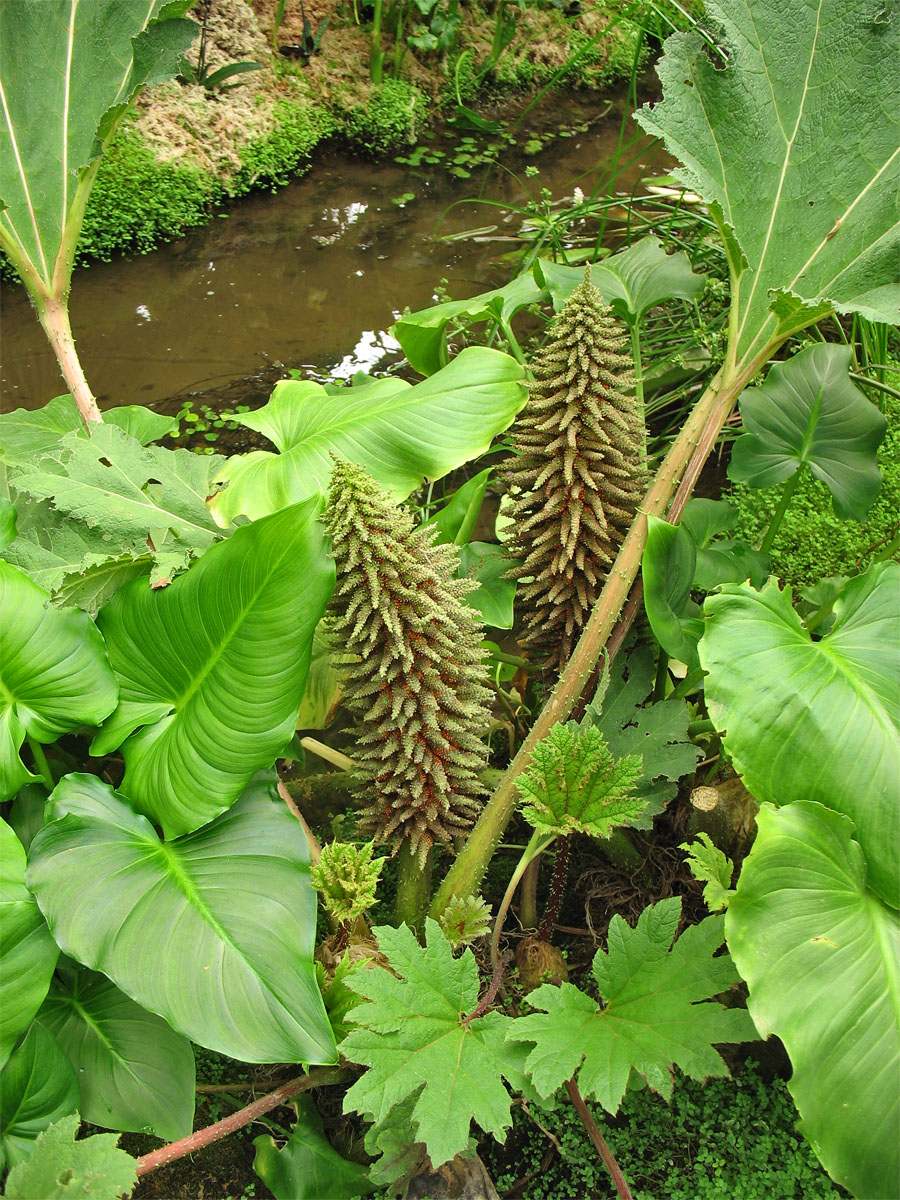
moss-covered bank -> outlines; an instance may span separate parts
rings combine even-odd
[[[289,1],[276,39],[274,35],[275,0],[210,0],[203,60],[210,72],[233,62],[260,62],[261,68],[230,79],[224,91],[173,80],[145,93],[103,160],[89,205],[79,248],[79,261],[109,258],[115,251],[146,251],[210,219],[221,206],[255,188],[277,188],[308,169],[316,147],[335,140],[360,154],[378,158],[416,143],[422,132],[456,109],[458,99],[483,111],[498,98],[556,83],[598,89],[629,75],[644,46],[639,26],[612,6],[588,5],[571,15],[549,2],[530,3],[518,15],[515,35],[492,70],[485,71],[497,18],[476,0],[460,5],[461,28],[457,44],[444,55],[423,52],[406,41],[414,26],[407,24],[398,71],[376,86],[370,82],[370,5],[329,0],[308,0],[303,9],[314,31],[327,19],[317,52],[306,61],[286,57],[273,48],[303,44],[300,5]],[[388,31],[383,36],[386,72],[393,70],[395,40]],[[200,53],[199,37],[191,54],[195,71]]]

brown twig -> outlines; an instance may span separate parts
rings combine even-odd
[[[295,1078],[226,1118],[177,1141],[168,1144],[137,1159],[136,1174],[141,1176],[204,1148],[244,1127],[254,1120],[282,1104],[301,1092],[317,1086],[326,1086],[342,1082],[349,1077],[349,1072],[341,1068],[321,1068]]]
[[[621,1170],[609,1146],[605,1140],[578,1089],[574,1077],[566,1082],[567,1092],[595,1147],[611,1175],[620,1200],[633,1200],[632,1194]]]
[[[277,785],[278,794],[285,802],[291,812],[300,823],[304,830],[309,845],[311,866],[317,864],[321,856],[322,850],[321,846],[283,782],[279,777]]]

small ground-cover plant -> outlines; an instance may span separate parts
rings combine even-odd
[[[60,397],[38,415],[14,414],[0,422],[6,493],[0,506],[3,703],[0,730],[5,904],[2,1146],[12,1195],[34,1195],[44,1176],[103,1164],[110,1197],[161,1162],[209,1143],[213,1128],[131,1162],[103,1135],[74,1144],[76,1113],[119,1129],[150,1128],[168,1140],[190,1130],[194,1066],[187,1038],[245,1061],[317,1064],[234,1115],[232,1128],[321,1083],[349,1082],[344,1108],[368,1117],[369,1179],[336,1156],[306,1104],[282,1147],[259,1146],[259,1171],[278,1197],[295,1195],[311,1151],[358,1191],[401,1183],[423,1165],[464,1164],[472,1124],[501,1138],[511,1123],[511,1092],[544,1104],[565,1089],[624,1200],[630,1187],[584,1100],[594,1097],[611,1117],[640,1079],[668,1098],[676,1065],[697,1080],[727,1072],[714,1046],[777,1031],[792,1058],[791,1089],[821,1161],[858,1196],[888,1196],[896,1174],[898,1108],[888,1097],[900,1039],[889,997],[896,993],[897,849],[892,818],[899,720],[889,660],[896,644],[897,565],[886,561],[830,591],[804,619],[775,579],[753,587],[754,556],[715,539],[728,528],[716,506],[684,510],[693,485],[738,397],[791,336],[835,308],[891,320],[896,297],[892,199],[880,182],[896,155],[896,131],[870,123],[862,97],[883,86],[882,14],[874,27],[862,7],[841,22],[789,19],[810,85],[789,138],[769,108],[796,96],[797,64],[782,57],[785,14],[768,0],[754,0],[752,14],[717,11],[731,56],[717,68],[699,37],[676,37],[661,65],[664,99],[640,118],[683,157],[682,179],[707,201],[729,261],[730,307],[725,355],[652,480],[549,697],[536,660],[489,646],[497,702],[515,747],[521,711],[533,707],[533,723],[499,780],[481,769],[484,716],[472,614],[448,604],[456,629],[428,619],[443,589],[458,602],[472,589],[449,577],[460,544],[470,538],[484,492],[474,485],[422,532],[399,506],[421,486],[479,457],[526,407],[527,358],[511,330],[515,313],[535,302],[562,311],[583,270],[545,261],[496,292],[401,320],[395,330],[423,381],[356,380],[347,387],[283,380],[264,409],[240,418],[277,448],[223,461],[151,445],[171,424],[135,407],[100,421],[60,314],[85,191],[77,191],[66,229],[23,234],[21,190],[65,192],[69,176],[42,157],[21,158],[0,234],[31,285],[80,404]],[[616,914],[585,978],[497,1000],[511,983],[499,942],[509,898],[533,857],[558,842],[546,936],[564,885],[567,834],[637,825],[657,783],[667,799],[682,770],[642,753],[643,735],[689,698],[762,807],[757,839],[733,889],[716,856],[691,860],[721,884],[711,903],[728,909],[679,932],[680,898],[648,904],[631,925]],[[369,787],[368,831],[385,842],[402,827],[400,854],[425,860],[398,890],[404,922],[368,930],[371,850],[316,872],[327,893],[337,879],[344,909],[317,970],[310,864],[321,852],[272,765],[291,755],[316,632],[334,590],[335,556],[343,579],[335,621],[365,639],[344,678],[354,704],[395,720],[361,761],[306,737],[300,742],[368,785],[400,754],[409,792],[377,810],[378,789]],[[839,509],[853,514],[873,498],[874,411],[856,419],[858,446],[834,445],[832,400],[854,415],[833,348],[775,366],[746,399],[743,461],[775,452],[784,471],[798,457],[827,472]],[[628,328],[635,362],[634,432],[643,459],[644,322],[652,306],[700,291],[688,265],[649,239],[588,268],[591,283]],[[538,838],[524,852],[495,921],[490,973],[460,943],[484,930],[481,881],[523,793]],[[614,686],[606,669],[639,603],[631,589],[647,545],[650,615],[661,646],[688,669],[678,683],[661,651],[649,705],[636,666]],[[442,809],[461,833],[476,814],[445,796],[468,771],[496,786],[432,896],[428,870]],[[841,161],[840,187],[798,214],[783,196],[815,185],[793,147],[802,132]],[[797,372],[812,386],[793,390],[801,421],[800,450],[749,416]],[[502,330],[515,355],[473,345],[449,358],[447,324],[460,314]],[[350,536],[332,497],[329,547],[322,497],[335,471],[360,489]],[[852,34],[857,91],[833,98],[819,85]],[[609,412],[620,412],[626,392],[582,346],[585,376]],[[749,176],[742,128],[755,116],[778,148]],[[94,122],[107,129],[115,81],[90,80]],[[739,974],[749,985],[748,1009],[718,1002]],[[683,738],[658,738],[653,753],[683,760]],[[74,578],[85,609],[58,602]],[[50,286],[31,256],[59,261]],[[7,136],[27,127],[28,108],[16,108]],[[42,39],[24,16],[16,45]],[[855,756],[836,754],[835,717]],[[698,631],[691,593],[709,592]],[[738,578],[709,582],[725,562]],[[566,719],[593,701],[583,725]],[[853,121],[863,141],[844,144]]]

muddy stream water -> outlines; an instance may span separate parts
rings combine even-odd
[[[389,161],[373,165],[335,152],[318,157],[308,175],[275,193],[249,196],[207,226],[151,253],[76,270],[71,293],[71,320],[85,372],[103,407],[140,403],[168,412],[189,396],[211,405],[261,404],[285,367],[304,368],[313,378],[382,370],[399,356],[387,330],[404,305],[414,311],[430,304],[442,278],[452,298],[464,298],[505,283],[511,272],[510,255],[521,249],[522,215],[487,203],[460,202],[469,196],[520,208],[546,188],[558,202],[578,187],[587,195],[605,182],[619,136],[621,104],[594,97],[554,95],[527,116],[529,132],[561,128],[569,135],[552,137],[541,152],[526,159],[512,150],[501,165],[474,167],[470,179],[455,178],[444,164],[414,168]],[[5,285],[0,294],[0,409],[37,408],[66,389],[23,289]],[[663,173],[671,161],[649,140],[627,149],[621,159],[632,164],[614,181],[613,192],[627,194],[642,173]],[[455,143],[436,135],[435,143],[451,151]],[[526,164],[538,167],[539,175],[525,176]]]

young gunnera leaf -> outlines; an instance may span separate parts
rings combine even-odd
[[[53,1123],[37,1138],[30,1158],[10,1171],[4,1193],[8,1200],[103,1200],[113,1200],[131,1193],[136,1183],[135,1160],[118,1148],[119,1134],[100,1134],[76,1141],[81,1119],[76,1113]]]
[[[695,879],[704,882],[703,899],[710,911],[714,912],[725,908],[734,892],[731,888],[731,881],[733,873],[733,863],[713,842],[709,834],[701,830],[696,841],[692,843],[683,843],[678,847],[686,853],[687,864]]]
[[[556,724],[545,739],[534,748],[528,768],[519,775],[517,785],[524,798],[523,815],[535,828],[565,836],[576,831],[598,837],[608,837],[613,827],[631,822],[643,812],[646,802],[632,793],[642,771],[641,758],[635,754],[616,761],[597,728],[570,722]]]
[[[672,1093],[672,1065],[698,1080],[728,1073],[713,1044],[754,1040],[758,1036],[745,1010],[724,1008],[716,1002],[698,1003],[729,988],[739,978],[728,956],[713,957],[724,940],[724,918],[711,917],[687,929],[672,946],[681,912],[681,898],[669,898],[646,908],[633,929],[617,914],[609,925],[608,952],[599,949],[592,963],[601,1003],[570,984],[543,985],[528,995],[527,1002],[541,1012],[515,1019],[507,1035],[511,1040],[535,1043],[524,1067],[541,1096],[548,1097],[578,1071],[578,1088],[585,1097],[594,1096],[610,1114],[618,1110],[632,1070],[645,1078],[649,1086],[668,1099]]]
[[[370,1114],[373,1121],[382,1122],[394,1107],[414,1096],[408,1140],[423,1141],[436,1168],[467,1148],[471,1120],[500,1139],[511,1125],[510,1098],[502,1079],[521,1086],[521,1058],[504,1039],[512,1019],[496,1011],[468,1020],[479,1003],[479,981],[476,961],[468,949],[457,959],[436,921],[426,920],[426,945],[422,947],[408,927],[378,927],[373,931],[393,970],[377,967],[355,972],[347,983],[367,1001],[353,1010],[357,1027],[339,1046],[343,1056],[371,1068],[347,1091],[344,1110]]]
[[[350,923],[360,916],[374,903],[377,884],[385,858],[372,859],[374,842],[359,844],[334,842],[323,847],[319,861],[310,868],[310,881],[313,887],[321,893],[326,910],[338,921]]]
[[[633,793],[647,803],[642,815],[631,822],[634,828],[649,829],[653,819],[676,794],[678,779],[694,771],[701,750],[688,738],[689,711],[685,701],[675,699],[646,703],[653,686],[655,671],[653,653],[647,645],[640,645],[627,658],[621,654],[614,661],[608,675],[604,674],[598,693],[586,711],[586,720],[597,727],[603,735],[612,754],[620,759],[633,754],[640,755],[643,765],[641,774]]]

